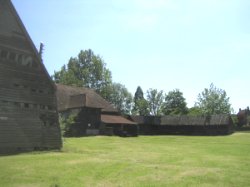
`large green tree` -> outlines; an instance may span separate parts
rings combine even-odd
[[[215,87],[213,83],[211,83],[209,88],[205,88],[203,92],[199,94],[197,99],[196,106],[201,110],[202,114],[206,115],[221,114],[230,114],[232,109],[231,110],[231,105],[229,102],[229,97],[227,97],[226,91],[222,89]]]
[[[144,94],[140,86],[138,86],[134,96],[134,104],[133,108],[132,113],[136,115],[142,115],[144,116],[149,115],[149,111],[148,104],[147,100],[144,98]]]
[[[148,102],[150,115],[157,116],[162,115],[163,103],[164,99],[163,90],[159,91],[156,89],[149,89],[147,92],[147,100]]]
[[[110,93],[109,100],[121,113],[126,114],[130,114],[132,109],[132,96],[130,92],[129,92],[125,86],[119,83],[113,83],[109,89],[110,89],[109,91]]]
[[[166,115],[178,115],[187,114],[188,111],[187,104],[184,97],[182,92],[178,89],[176,89],[172,91],[169,91],[165,98],[165,100],[163,112]]]
[[[98,92],[100,94],[105,98],[109,97],[108,96],[106,92],[106,87],[110,85],[112,82],[112,78],[110,70],[106,68],[106,64],[105,64],[103,59],[98,55],[95,55],[93,51],[89,49],[90,50],[81,50],[77,57],[75,58],[70,58],[68,64],[63,66],[60,71],[55,71],[53,76],[52,77],[55,82],[67,85],[74,85],[80,87],[84,87],[91,88]]]
[[[52,76],[53,80],[57,83],[81,87],[85,87],[93,89],[99,94],[111,103],[121,111],[121,112],[126,114],[131,112],[132,99],[132,95],[128,91],[125,86],[118,83],[112,82],[111,72],[106,66],[103,59],[99,55],[95,55],[93,51],[89,49],[90,50],[82,50],[78,55],[78,57],[70,58],[68,64],[63,66],[60,71],[55,71]]]

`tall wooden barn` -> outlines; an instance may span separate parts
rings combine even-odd
[[[62,145],[56,105],[55,89],[56,88],[49,75],[36,49],[23,24],[10,0],[0,0],[0,153],[46,149],[59,149]]]
[[[137,123],[131,121],[121,116],[117,110],[109,103],[103,98],[99,95],[93,90],[86,88],[82,88],[57,84],[57,98],[58,110],[60,114],[63,119],[68,119],[71,115],[75,116],[75,122],[67,132],[64,136],[74,136],[97,135],[108,135],[131,136],[137,136]]]

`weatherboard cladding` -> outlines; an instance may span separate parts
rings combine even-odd
[[[130,120],[131,119],[139,124],[139,134],[155,135],[174,134],[187,134],[212,135],[225,134],[229,134],[233,132],[233,124],[230,115],[213,115],[209,117],[201,116],[190,116],[184,115],[182,116],[163,116],[159,117],[155,116],[130,116]]]
[[[165,116],[161,117],[161,125],[191,125],[195,126],[210,125],[227,125],[230,123],[231,117],[228,115],[213,115],[209,117],[207,116],[191,116],[183,115],[181,116]]]
[[[55,87],[42,62],[35,47],[26,30],[12,4],[10,0],[0,0],[0,152],[16,151],[40,149],[60,148],[62,144],[60,134],[60,130],[58,122],[58,117],[56,108]]]
[[[159,117],[155,116],[131,116],[131,118],[134,122],[135,121],[140,124],[144,124],[163,125],[224,125],[230,123],[231,117],[228,115],[212,115],[211,117],[199,116],[192,116],[182,115],[180,116],[163,116]]]

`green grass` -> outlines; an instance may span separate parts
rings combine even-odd
[[[218,186],[223,187],[250,186],[250,132],[242,132],[227,136],[142,136],[134,138],[106,137],[99,136],[97,137],[72,138],[64,139],[64,149],[60,152],[35,152],[9,156],[0,156],[0,186],[7,187],[65,187],[98,186],[162,186],[200,186],[211,187]]]

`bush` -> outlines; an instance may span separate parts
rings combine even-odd
[[[59,121],[61,130],[61,134],[64,136],[66,136],[72,133],[71,132],[72,127],[75,123],[77,115],[73,114],[71,114],[67,117],[63,117],[61,114],[59,117]]]
[[[233,123],[234,127],[239,127],[239,121],[237,115],[231,115],[231,116]]]

